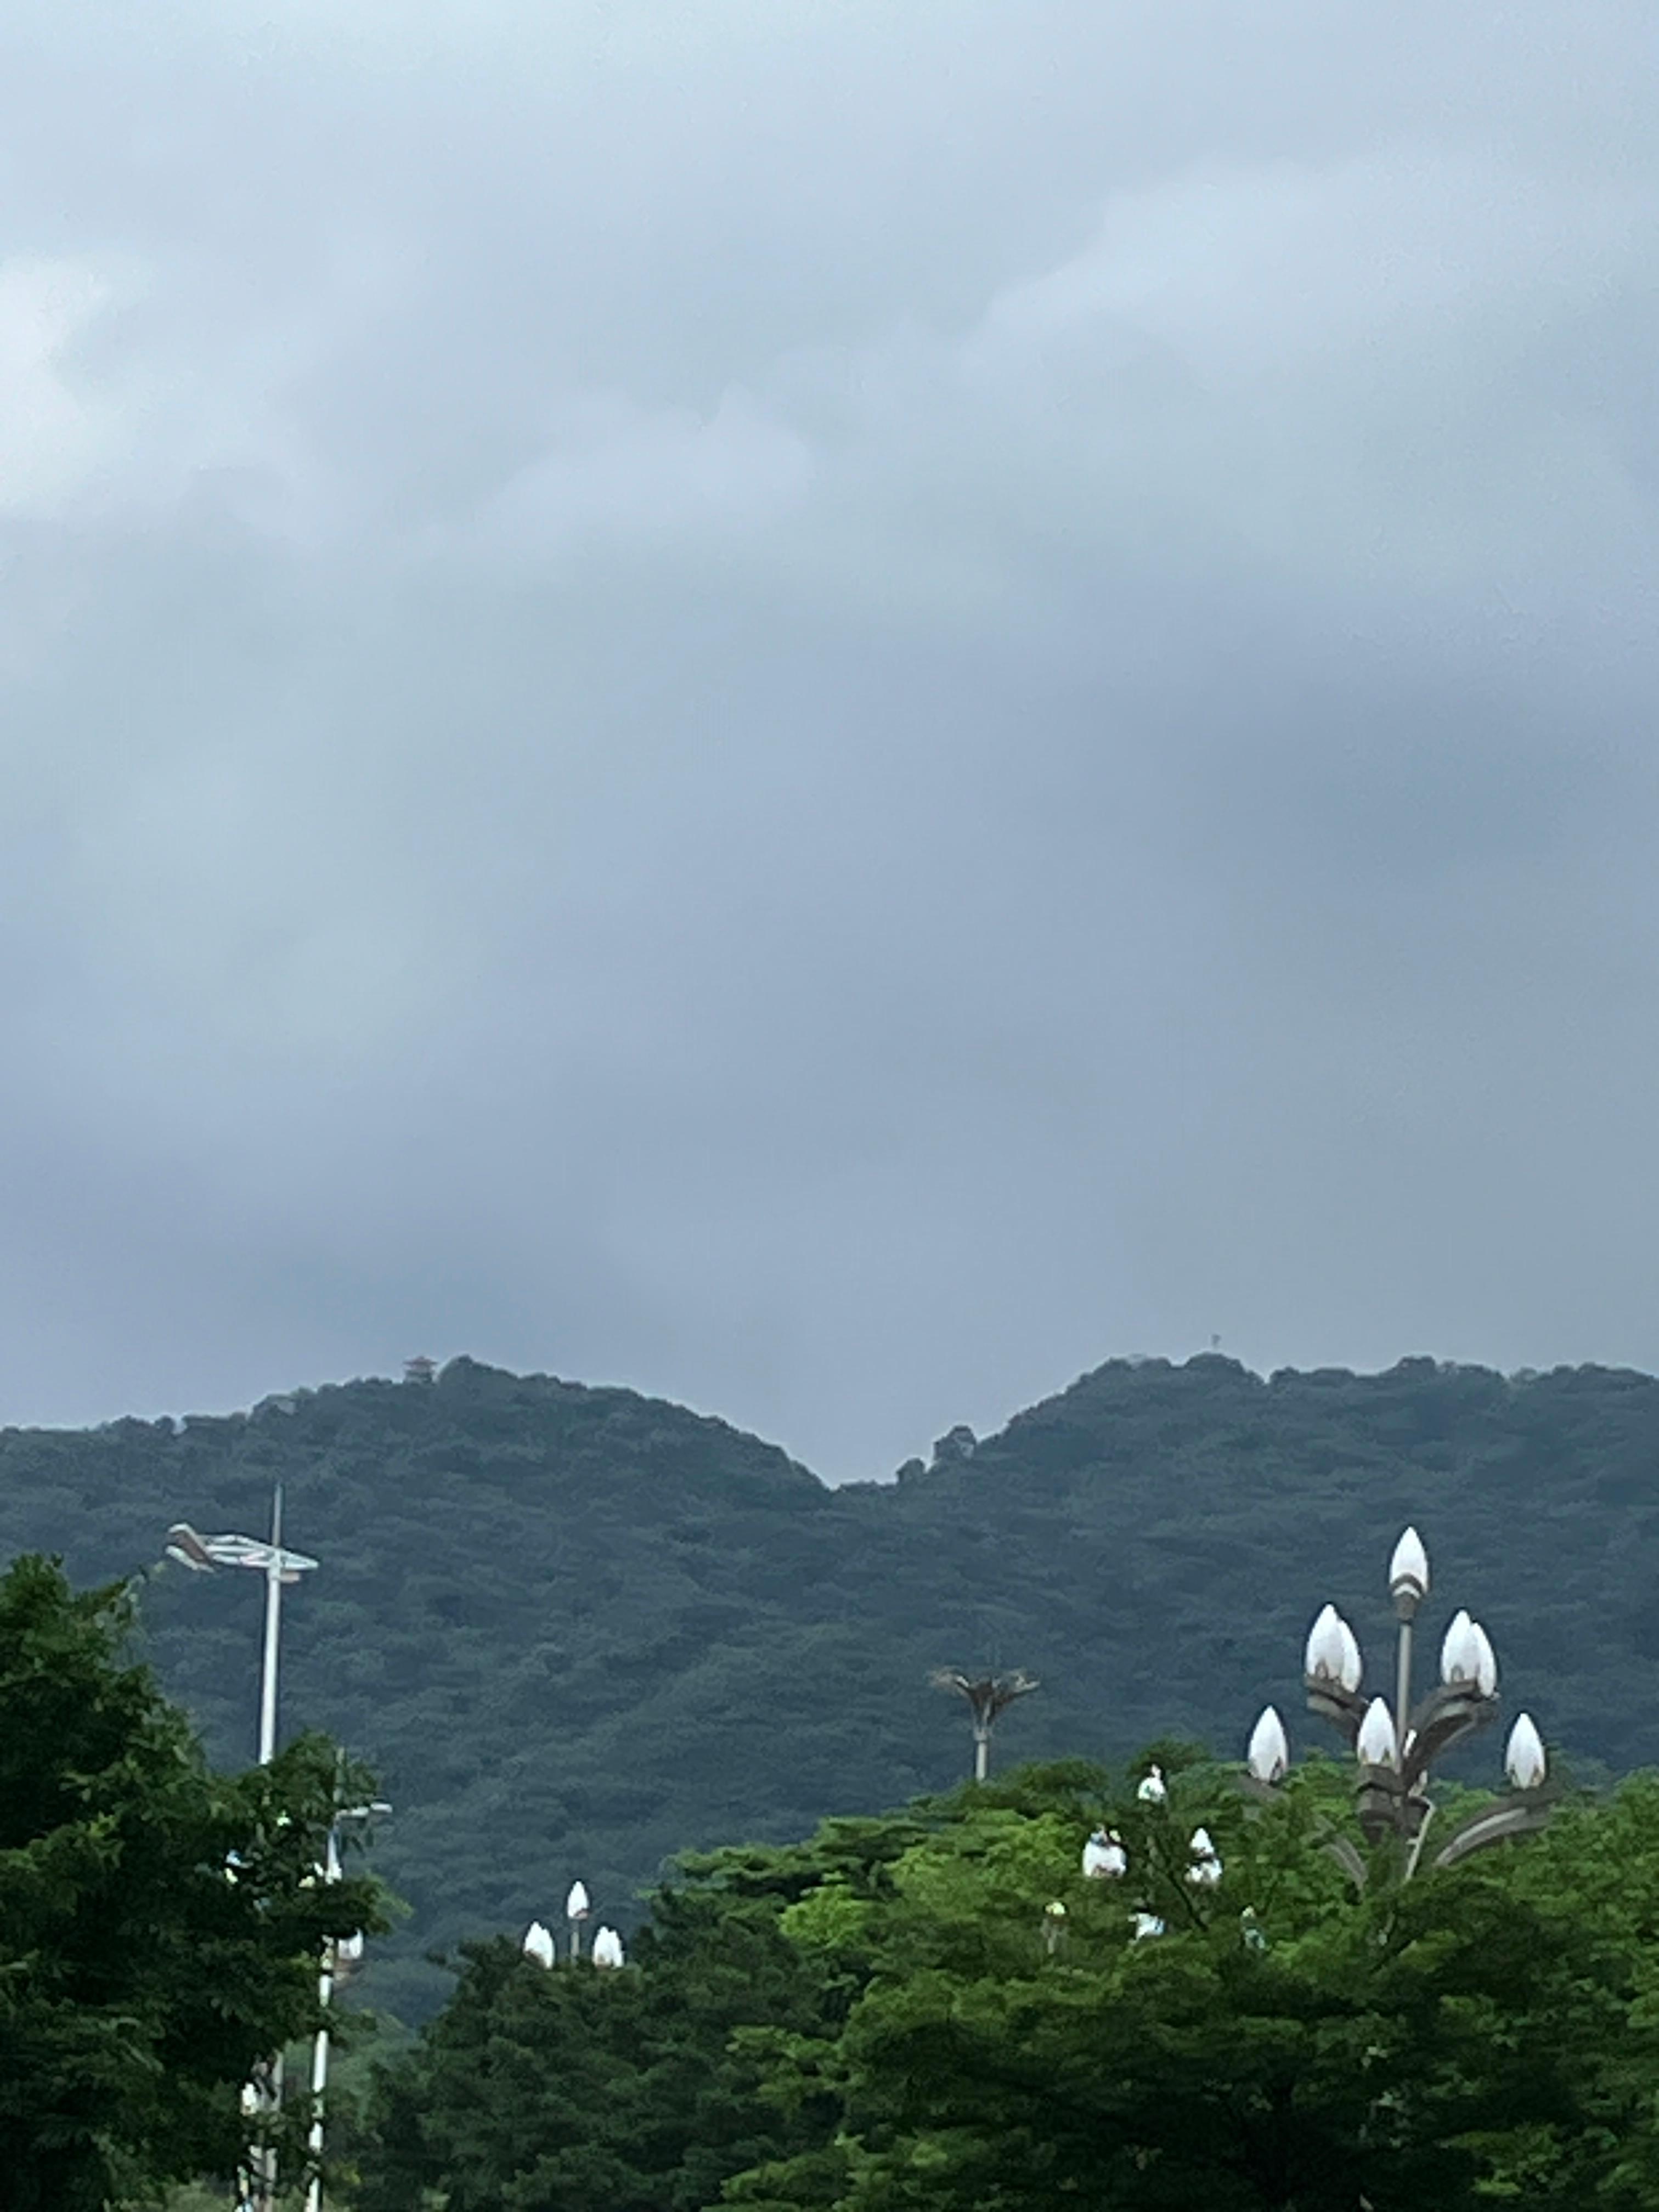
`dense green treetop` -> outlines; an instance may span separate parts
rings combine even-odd
[[[1027,1771],[885,1820],[831,1822],[805,1844],[708,1854],[658,1897],[628,1969],[538,1966],[505,1940],[471,1952],[454,1996],[416,2049],[386,2072],[363,2155],[362,2211],[692,2212],[726,2203],[767,2212],[1461,2212],[1510,2201],[1544,2212],[1638,2212],[1659,2199],[1658,1780],[1638,1777],[1609,1802],[1568,1803],[1543,1837],[1401,1884],[1382,1856],[1358,1895],[1324,1847],[1346,1820],[1351,1775],[1332,1765],[1304,1769],[1270,1807],[1244,1798],[1228,1773],[1165,1748],[1172,1788],[1158,1805],[1079,1762]],[[1086,1879],[1080,1844],[1097,1820],[1115,1828],[1128,1854],[1121,1880]],[[1202,1823],[1220,1855],[1213,1887],[1190,1881],[1192,1834]]]
[[[295,1741],[269,1768],[231,1778],[210,1773],[186,1720],[125,1652],[130,1605],[119,1588],[76,1595],[51,1562],[26,1556],[0,1578],[0,2206],[6,2212],[103,2212],[107,2204],[149,2204],[168,2182],[234,2167],[243,2139],[240,2093],[255,2063],[312,2021],[324,1938],[384,1925],[375,1887],[355,1876],[331,1885],[316,1878],[339,1777],[333,1748],[314,1737]]]
[[[1659,1382],[1594,1367],[1518,1377],[1412,1359],[1382,1374],[1255,1374],[1207,1355],[1184,1364],[1111,1362],[977,1444],[958,1431],[898,1480],[827,1488],[781,1451],[720,1422],[634,1395],[452,1362],[431,1386],[372,1380],[268,1401],[247,1414],[64,1431],[0,1431],[0,1550],[60,1549],[78,1581],[125,1574],[154,1560],[171,1521],[260,1531],[274,1479],[286,1483],[289,1540],[322,1559],[286,1609],[283,1726],[326,1728],[376,1767],[398,1808],[379,1863],[415,1908],[392,1963],[367,1978],[380,2001],[410,2014],[442,1990],[422,1950],[556,1914],[569,1878],[583,1875],[603,1916],[624,1922],[669,1854],[732,1836],[799,1837],[834,1808],[871,1809],[948,1786],[967,1765],[964,1714],[927,1685],[937,1664],[1024,1666],[1044,1684],[1003,1722],[997,1757],[1116,1754],[1164,1729],[1234,1747],[1269,1698],[1297,1723],[1301,1640],[1321,1601],[1334,1599],[1380,1654],[1388,1624],[1382,1565],[1404,1520],[1423,1528],[1437,1573],[1426,1626],[1467,1603],[1494,1636],[1510,1710],[1524,1704],[1585,1768],[1659,1760]],[[155,1663],[226,1761],[252,1757],[259,1607],[256,1577],[167,1571],[149,1583],[142,1607]]]

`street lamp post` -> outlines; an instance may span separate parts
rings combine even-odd
[[[1304,1660],[1308,1707],[1337,1730],[1357,1755],[1356,1810],[1360,1828],[1372,1845],[1394,1838],[1403,1855],[1403,1877],[1411,1878],[1422,1858],[1435,1808],[1428,1790],[1434,1765],[1450,1748],[1495,1719],[1498,1710],[1497,1662],[1486,1632],[1462,1610],[1455,1616],[1442,1640],[1440,1683],[1414,1705],[1413,1687],[1414,1630],[1431,1584],[1426,1552],[1414,1528],[1405,1530],[1389,1565],[1389,1586],[1398,1624],[1393,1700],[1363,1693],[1364,1661],[1354,1632],[1332,1606],[1323,1607],[1309,1635]],[[1469,1814],[1441,1843],[1431,1863],[1445,1869],[1480,1849],[1539,1831],[1550,1817],[1545,1750],[1534,1722],[1523,1712],[1513,1724],[1504,1757],[1510,1792]],[[1248,1786],[1263,1798],[1273,1796],[1289,1767],[1289,1741],[1279,1713],[1269,1705],[1255,1723],[1247,1753]],[[1334,1835],[1326,1844],[1358,1887],[1367,1880],[1367,1863],[1348,1838]]]
[[[314,2038],[311,2084],[312,2118],[307,2143],[310,2172],[304,2212],[322,2212],[322,2162],[325,2138],[325,2106],[331,2044],[328,2020],[336,1982],[362,1954],[362,1935],[343,1940],[327,1939],[324,1947],[318,1984],[319,2021]],[[391,1813],[391,1805],[380,1800],[362,1805],[339,1808],[329,1831],[323,1875],[325,1883],[337,1883],[342,1877],[340,1830],[344,1822],[363,1822]]]
[[[962,1696],[969,1707],[975,1749],[974,1780],[982,1784],[988,1779],[992,1734],[997,1720],[1011,1704],[1040,1687],[1038,1680],[1023,1672],[971,1677],[955,1668],[939,1668],[929,1677],[933,1686]]]
[[[317,1559],[284,1548],[282,1542],[283,1492],[280,1483],[273,1492],[270,1536],[267,1541],[230,1533],[204,1538],[189,1523],[177,1522],[167,1531],[167,1556],[197,1571],[210,1571],[221,1566],[243,1567],[262,1573],[265,1583],[258,1747],[258,1765],[269,1765],[276,1749],[282,1590],[318,1566]],[[276,2151],[270,2137],[270,2125],[281,2107],[283,2063],[280,2052],[271,2059],[253,2087],[252,2110],[258,2119],[260,2140],[250,2148],[248,2182],[240,2197],[241,2212],[275,2212],[277,2185]]]

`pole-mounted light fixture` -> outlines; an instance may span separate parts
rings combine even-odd
[[[1304,1655],[1308,1707],[1342,1735],[1360,1764],[1355,1798],[1359,1825],[1373,1844],[1396,1837],[1405,1850],[1405,1875],[1416,1871],[1435,1809],[1428,1790],[1433,1766],[1450,1748],[1497,1717],[1498,1672],[1486,1631],[1463,1609],[1455,1613],[1441,1644],[1439,1686],[1413,1703],[1413,1638],[1417,1616],[1432,1586],[1425,1547],[1415,1528],[1407,1528],[1395,1547],[1387,1577],[1398,1624],[1395,1699],[1363,1694],[1364,1662],[1354,1632],[1332,1606],[1325,1605],[1312,1626]],[[1512,1728],[1504,1759],[1510,1793],[1473,1812],[1441,1842],[1432,1863],[1448,1868],[1476,1850],[1541,1830],[1550,1814],[1544,1745],[1531,1717],[1522,1713]],[[1249,1741],[1246,1786],[1259,1796],[1271,1796],[1289,1769],[1289,1744],[1279,1714],[1269,1705],[1258,1718]],[[1366,1864],[1350,1840],[1335,1836],[1327,1844],[1358,1885],[1366,1880]]]
[[[270,1534],[268,1540],[229,1533],[204,1537],[188,1523],[178,1522],[168,1530],[165,1550],[167,1558],[196,1571],[211,1571],[222,1566],[248,1568],[264,1576],[265,1590],[257,1759],[261,1766],[270,1765],[276,1748],[282,1590],[319,1566],[316,1559],[283,1547],[282,1541],[283,1492],[279,1483],[273,1493]],[[264,2066],[243,2106],[260,2124],[260,2140],[252,2146],[241,2203],[246,2212],[274,2212],[277,2191],[276,2154],[268,2131],[281,2106],[283,2061],[279,2052]]]
[[[570,1954],[573,1960],[580,1958],[581,1927],[591,1916],[591,1904],[588,1892],[584,1883],[579,1880],[573,1882],[568,1893],[565,1910],[570,1933]]]
[[[992,1734],[999,1717],[1016,1700],[1037,1690],[1039,1680],[1020,1670],[1003,1674],[988,1674],[975,1677],[953,1668],[938,1668],[929,1677],[933,1686],[960,1695],[969,1706],[975,1749],[974,1779],[980,1784],[988,1779]]]

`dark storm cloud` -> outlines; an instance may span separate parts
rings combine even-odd
[[[831,1474],[878,1473],[959,1417],[982,1425],[1109,1352],[1225,1344],[1253,1360],[1656,1358],[1654,757],[1656,33],[1642,9],[993,4],[653,5],[22,10],[0,75],[0,699],[7,766],[0,829],[9,1419],[228,1403],[428,1347],[662,1389],[769,1431]]]

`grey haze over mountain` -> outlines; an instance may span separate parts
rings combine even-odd
[[[628,1382],[728,1413],[836,1476],[881,1473],[957,1419],[986,1427],[1112,1352],[1223,1346],[1251,1363],[1659,1361],[1659,799],[1653,610],[1659,576],[1659,18],[1621,0],[1459,6],[1173,0],[165,0],[141,8],[15,0],[0,37],[0,957],[5,1419],[56,1421],[232,1403],[428,1350]]]

